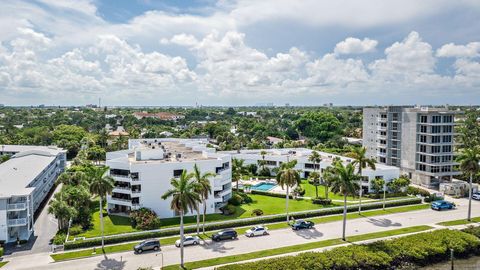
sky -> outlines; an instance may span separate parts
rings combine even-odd
[[[176,0],[1,0],[0,6],[0,105],[80,105],[97,103],[100,97],[103,105],[156,106],[201,105],[252,105],[266,103],[315,106],[330,103],[336,105],[453,104],[472,105],[480,102],[480,0],[329,0],[217,0],[180,1]]]

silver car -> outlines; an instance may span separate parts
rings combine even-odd
[[[263,226],[255,226],[245,232],[245,235],[248,237],[250,237],[262,235],[267,235],[268,233],[268,228]]]
[[[196,236],[184,236],[184,246],[192,245],[196,245],[200,243],[200,238]],[[175,244],[176,247],[180,247],[181,243],[180,239],[176,241]]]

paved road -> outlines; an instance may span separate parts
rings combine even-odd
[[[198,246],[190,246],[185,249],[186,261],[193,261],[238,254],[286,246],[341,237],[342,226],[340,221],[323,224],[318,224],[315,229],[294,232],[290,229],[274,230],[270,235],[251,238],[240,236],[238,240],[227,241],[218,243],[207,242]],[[110,269],[135,270],[141,266],[161,266],[162,254],[146,253],[137,256],[131,252],[123,252],[115,254],[57,263],[52,262],[47,253],[42,253],[14,258],[10,263],[6,265],[5,269],[83,269]],[[449,211],[437,212],[429,209],[412,212],[357,219],[352,220],[347,222],[347,235],[355,235],[425,224],[432,224],[444,221],[465,218],[467,210],[467,200],[457,200],[458,209]],[[163,250],[164,265],[179,264],[179,250],[173,246],[165,246]],[[475,201],[473,205],[473,216],[480,216],[480,202]]]

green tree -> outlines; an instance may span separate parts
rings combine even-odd
[[[67,149],[69,157],[73,157],[77,154],[80,149],[82,138],[88,133],[82,128],[77,126],[71,125],[58,125],[53,132],[53,141],[60,147]]]
[[[196,184],[196,191],[200,196],[201,202],[203,205],[203,233],[205,233],[205,226],[206,210],[207,206],[206,201],[211,193],[212,189],[210,182],[210,178],[216,177],[216,174],[212,172],[207,172],[202,174],[196,163],[193,170],[193,178]],[[198,202],[196,207],[197,215],[197,235],[199,235],[200,219],[199,206],[200,202]]]
[[[394,193],[398,193],[403,189],[409,186],[410,184],[410,179],[406,176],[403,175],[398,178],[394,179],[387,184],[387,187]]]
[[[292,188],[297,185],[301,183],[300,175],[298,171],[299,170],[294,169],[295,165],[297,164],[297,160],[293,160],[291,161],[282,163],[279,168],[279,170],[276,176],[277,183],[281,185],[282,189],[286,186],[286,218],[288,223],[289,221],[289,214],[288,209],[289,195],[290,188]]]
[[[384,179],[380,178],[376,178],[371,181],[371,188],[373,189],[377,196],[379,195],[381,191],[383,191],[385,183]]]
[[[322,159],[321,156],[318,152],[314,150],[309,157],[308,160],[313,163],[314,167],[314,172],[313,170],[314,175],[309,177],[314,185],[316,190],[316,196],[318,199],[318,186],[320,178],[320,176],[317,172],[316,174],[317,167],[317,163],[319,166]]]
[[[474,148],[480,146],[480,125],[478,124],[478,120],[480,117],[480,111],[474,109],[470,109],[465,112],[465,117],[460,123],[458,127],[459,137],[458,135],[459,142],[462,148]]]
[[[242,176],[248,174],[248,170],[247,169],[244,165],[244,160],[242,159],[232,158],[232,181],[236,182],[236,189],[238,192],[238,188],[239,182],[242,178]]]
[[[197,188],[197,184],[190,180],[193,176],[192,174],[188,174],[184,169],[179,179],[175,178],[171,178],[171,184],[172,188],[162,195],[162,199],[167,200],[165,199],[171,198],[171,209],[179,213],[180,217],[180,250],[181,261],[180,266],[184,269],[184,223],[183,218],[185,213],[189,212],[193,212],[198,202],[201,201],[200,194],[196,193]]]
[[[334,193],[344,195],[343,225],[343,229],[342,238],[345,242],[346,238],[345,234],[346,230],[346,225],[347,203],[347,195],[354,195],[359,187],[358,183],[359,175],[356,174],[354,165],[350,163],[345,166],[340,162],[336,162],[334,169],[336,176],[333,180],[332,184],[332,188],[331,188]]]
[[[48,212],[49,214],[53,214],[58,221],[58,228],[59,230],[63,230],[67,229],[68,225],[70,219],[72,219],[77,215],[77,211],[74,207],[70,206],[64,201],[60,198],[56,196],[49,203]]]
[[[107,175],[108,167],[102,167],[96,167],[89,176],[91,180],[90,181],[90,192],[95,195],[99,196],[99,204],[100,220],[102,243],[102,251],[104,248],[104,232],[103,209],[103,201],[106,196],[111,193],[114,187],[114,182],[115,182],[113,178]]]
[[[367,150],[366,147],[357,147],[352,149],[352,151],[347,155],[355,160],[351,163],[355,166],[357,166],[358,170],[359,180],[359,204],[358,213],[361,214],[362,198],[363,193],[362,182],[362,169],[364,169],[368,167],[375,171],[376,168],[375,163],[375,159],[371,158],[367,158],[366,153]]]
[[[480,170],[480,164],[479,166],[480,158],[480,149],[477,145],[476,147],[463,149],[463,150],[457,158],[457,162],[459,162],[461,170],[466,174],[469,175],[469,197],[468,218],[467,216],[468,221],[471,221],[471,211],[472,189],[472,184],[473,178]]]

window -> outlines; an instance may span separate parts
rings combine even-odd
[[[424,155],[419,155],[419,161],[422,162],[426,162],[426,156]]]
[[[420,117],[420,122],[423,123],[427,123],[427,116],[423,115],[421,116]]]
[[[275,161],[266,160],[266,165],[275,166],[277,165],[277,162]]]
[[[449,116],[443,116],[443,122],[445,123],[449,123],[453,122],[453,116],[451,115],[447,115]]]
[[[444,145],[442,150],[444,151],[442,152],[447,152],[447,153],[452,151],[452,146],[450,145]]]
[[[440,167],[438,166],[431,166],[431,172],[434,173],[438,173],[440,171]]]
[[[419,138],[420,142],[425,143],[427,142],[427,137],[424,135],[420,135]]]
[[[432,119],[432,123],[441,123],[441,116],[437,115],[435,116],[433,116]]]
[[[448,155],[444,156],[442,156],[442,162],[448,162],[452,161],[452,156]]]
[[[440,143],[441,139],[441,136],[432,136],[432,143]]]
[[[441,168],[441,172],[451,172],[451,166],[442,166]]]
[[[427,127],[428,126],[422,125],[420,127],[420,132],[423,133],[427,133]]]
[[[444,135],[443,138],[443,142],[445,143],[452,142],[452,136],[450,135]]]
[[[420,145],[419,148],[419,152],[425,153],[426,151],[426,145]]]
[[[443,126],[443,132],[446,133],[451,133],[452,131],[452,126]]]
[[[440,133],[441,131],[441,126],[432,126],[431,128],[432,132],[430,133]]]
[[[305,169],[318,169],[320,168],[320,164],[315,164],[315,165],[312,163],[305,163]]]
[[[426,171],[426,165],[422,164],[418,164],[418,170],[422,171]]]
[[[439,153],[441,149],[440,146],[432,146],[431,149],[431,153]]]
[[[183,169],[177,169],[179,170],[174,170],[173,172],[173,176],[176,177],[180,177],[183,171]]]
[[[431,163],[439,163],[441,158],[440,156],[431,156]]]

